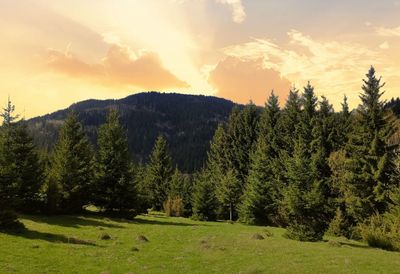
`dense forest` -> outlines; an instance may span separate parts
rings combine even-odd
[[[101,103],[110,106],[106,114],[92,110],[85,119],[93,119],[100,124],[95,144],[92,144],[76,107],[71,109],[59,128],[53,149],[49,151],[38,150],[28,128],[28,123],[17,118],[11,101],[1,114],[4,120],[1,128],[0,151],[0,228],[4,229],[21,226],[13,212],[30,212],[52,214],[80,213],[88,205],[93,205],[106,214],[117,214],[128,219],[149,209],[165,211],[169,216],[186,216],[201,220],[230,220],[249,224],[287,227],[286,237],[302,241],[320,241],[325,234],[365,240],[369,245],[391,250],[400,250],[400,185],[399,120],[395,114],[399,108],[399,99],[386,102],[382,99],[384,85],[372,66],[363,81],[359,107],[351,112],[344,96],[341,110],[336,112],[325,96],[318,99],[310,82],[300,91],[294,88],[290,91],[284,107],[280,107],[279,98],[272,92],[262,110],[251,103],[243,107],[233,107],[227,122],[221,119],[209,146],[207,156],[201,168],[189,174],[176,167],[170,149],[173,141],[160,131],[146,163],[135,160],[129,150],[132,146],[128,139],[129,127],[121,118],[127,110],[105,102]],[[54,117],[62,118],[65,114],[55,113]],[[186,154],[186,161],[190,161],[191,154]]]
[[[168,141],[174,164],[184,171],[190,173],[201,168],[205,160],[210,141],[219,123],[227,121],[230,111],[236,105],[227,100],[209,96],[174,94],[151,92],[137,94],[118,100],[88,100],[74,104],[68,108],[41,117],[37,117],[26,121],[30,134],[34,137],[34,141],[38,148],[51,152],[57,140],[60,127],[70,112],[74,111],[83,127],[85,133],[92,146],[97,147],[97,136],[99,127],[106,121],[106,117],[110,108],[118,109],[123,127],[127,130],[128,143],[130,154],[135,161],[146,163],[153,145],[158,135],[162,134]]]

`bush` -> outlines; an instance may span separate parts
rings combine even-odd
[[[326,233],[327,234],[329,235],[338,237],[343,236],[347,238],[357,238],[355,234],[354,228],[348,219],[340,208],[337,208],[335,215],[331,222],[330,221],[329,227]]]
[[[168,200],[163,204],[164,210],[167,216],[182,217],[184,216],[184,206],[183,199],[179,198],[168,198]]]
[[[314,242],[322,240],[324,234],[324,230],[316,230],[311,226],[307,226],[303,224],[298,224],[294,223],[296,224],[291,224],[287,229],[286,233],[284,235],[285,237],[293,240]]]
[[[0,230],[20,230],[24,229],[24,225],[20,222],[19,223],[17,215],[12,211],[8,210],[7,210],[2,210],[4,211],[0,211]]]
[[[374,247],[381,248],[385,250],[394,251],[400,251],[400,218],[393,218],[390,213],[386,213],[388,214],[380,215],[376,214],[371,217],[364,223],[359,226],[360,234],[363,239],[369,246]]]

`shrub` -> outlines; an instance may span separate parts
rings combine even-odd
[[[167,216],[182,217],[184,216],[184,206],[183,199],[179,198],[168,198],[168,200],[164,202],[163,206],[164,208],[164,210]]]
[[[380,215],[376,214],[371,217],[365,222],[359,226],[360,234],[363,239],[369,246],[374,247],[381,248],[385,250],[394,251],[400,251],[400,218],[392,218],[391,213],[386,213],[388,214]]]
[[[350,223],[348,219],[340,208],[337,208],[335,215],[331,222],[330,221],[329,227],[326,233],[327,234],[329,235],[338,237],[343,236],[347,238],[354,238],[354,228]]]
[[[12,211],[8,210],[7,210],[2,210],[4,211],[0,211],[0,230],[20,230],[24,229],[24,225],[20,222],[19,223],[17,215]]]
[[[285,237],[293,240],[304,241],[309,241],[311,242],[318,241],[322,240],[324,234],[324,230],[315,230],[313,226],[309,226],[302,224],[298,224],[294,223],[288,227],[286,232],[284,235]]]
[[[99,237],[101,240],[110,240],[111,238],[111,236],[107,233],[103,232],[105,233],[101,233]]]

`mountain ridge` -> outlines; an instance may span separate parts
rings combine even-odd
[[[46,150],[51,151],[58,137],[58,130],[63,121],[70,111],[76,112],[91,143],[96,147],[97,129],[105,120],[109,108],[117,108],[121,115],[121,122],[127,131],[129,147],[135,160],[145,163],[158,134],[163,134],[167,139],[175,164],[184,171],[191,172],[202,167],[210,141],[218,124],[226,122],[233,106],[241,106],[229,100],[212,96],[198,95],[190,95],[175,93],[163,93],[151,91],[134,94],[120,99],[107,99],[103,100],[91,99],[77,102],[64,109],[32,118],[26,121],[38,147]]]

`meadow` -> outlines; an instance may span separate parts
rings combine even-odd
[[[21,216],[21,221],[26,225],[26,232],[11,234],[0,233],[0,273],[217,273],[400,273],[400,253],[371,248],[363,243],[342,238],[326,238],[320,242],[300,242],[287,239],[282,236],[286,230],[279,228],[252,226],[226,222],[200,222],[189,219],[168,217],[160,214],[141,215],[130,221],[114,218],[110,218],[91,213],[78,216],[54,216],[50,217],[25,215]]]

